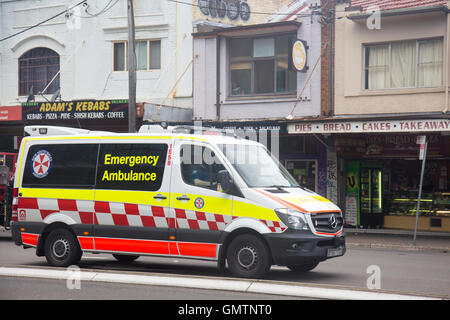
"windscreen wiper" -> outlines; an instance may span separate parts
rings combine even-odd
[[[265,187],[268,188],[276,188],[280,190],[283,190],[283,188],[289,188],[292,186],[277,185],[273,185]]]

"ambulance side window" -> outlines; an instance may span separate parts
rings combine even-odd
[[[95,173],[98,150],[98,144],[69,144],[52,144],[34,145],[29,148],[27,157],[23,180],[23,187],[66,188],[92,188],[95,183]]]
[[[151,144],[101,144],[99,153],[98,164],[96,188],[101,189],[130,190],[135,190],[156,191],[160,189],[163,179],[167,155],[168,145],[163,143],[155,143]]]
[[[181,146],[180,154],[181,164],[181,173],[183,180],[186,184],[218,191],[218,187],[217,176],[218,172],[225,169],[223,165],[211,149],[202,146],[185,144]]]

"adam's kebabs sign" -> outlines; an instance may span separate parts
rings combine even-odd
[[[40,102],[24,103],[22,105],[22,120],[34,121],[45,120],[45,121],[58,120],[82,120],[115,119],[126,119],[128,115],[128,100],[81,100],[77,101]]]

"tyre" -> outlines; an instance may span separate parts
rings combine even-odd
[[[55,229],[48,235],[45,241],[45,256],[49,264],[53,266],[61,267],[65,267],[78,264],[82,256],[82,252],[78,242],[72,232],[66,229]]]
[[[129,255],[113,254],[113,257],[120,262],[131,262],[135,260],[140,257],[137,255]]]
[[[316,267],[320,263],[318,262],[311,262],[303,264],[299,265],[289,266],[288,267],[291,271],[298,272],[306,272],[310,271]]]
[[[262,239],[254,235],[246,234],[244,235],[240,235],[233,239],[230,244],[227,251],[227,260],[229,268],[232,274],[238,277],[249,278],[259,278],[265,275],[271,267],[270,258],[270,253]]]

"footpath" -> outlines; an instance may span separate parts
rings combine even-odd
[[[345,228],[346,236],[346,244],[348,248],[364,248],[387,249],[406,251],[432,251],[444,253],[450,253],[450,233],[436,232],[418,232],[415,245],[413,243],[413,231],[398,230],[392,229],[367,229]]]

